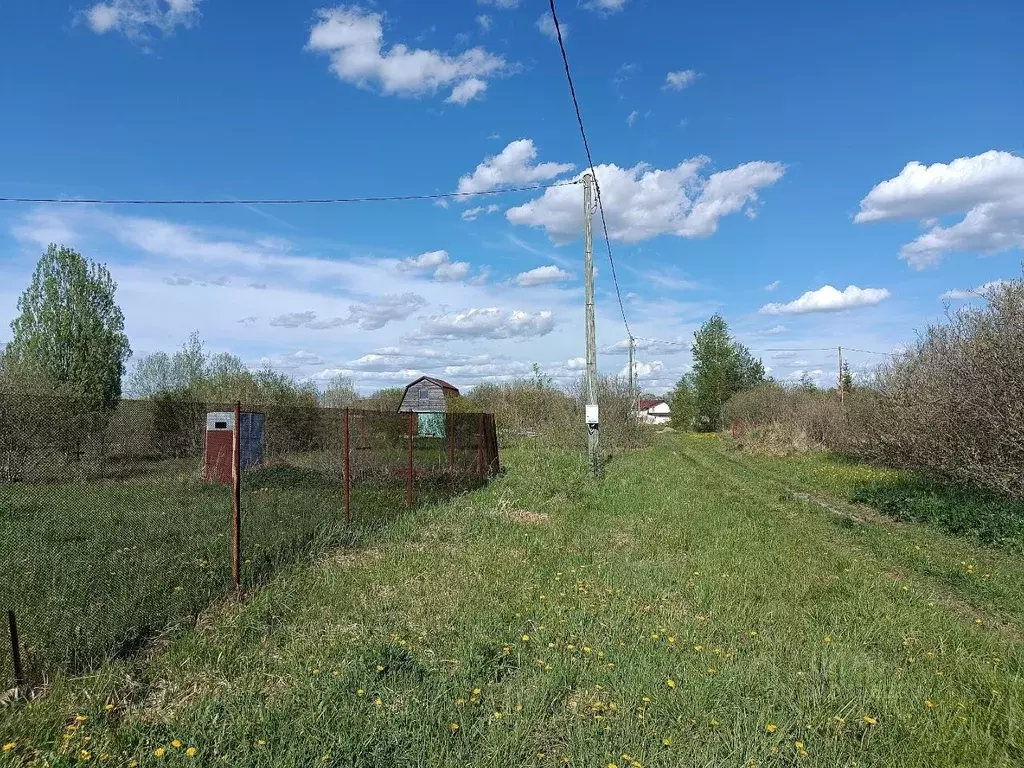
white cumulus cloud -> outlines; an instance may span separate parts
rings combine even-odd
[[[572,274],[554,265],[543,266],[518,274],[514,281],[520,286],[525,287],[530,287],[550,284],[571,279]]]
[[[536,26],[543,35],[553,40],[557,40],[557,31],[551,14],[547,12],[541,14],[536,23]],[[567,39],[569,31],[569,26],[560,20],[559,26],[563,40]]]
[[[629,0],[588,0],[582,4],[585,9],[606,13],[613,13],[622,10]]]
[[[672,71],[667,73],[665,83],[663,89],[681,91],[694,83],[699,79],[701,74],[692,69]]]
[[[546,335],[554,329],[555,321],[551,311],[526,312],[517,310],[510,312],[492,307],[442,314],[426,318],[420,330],[409,336],[411,340],[425,341],[434,340],[534,338]]]
[[[964,300],[968,300],[980,298],[985,298],[992,290],[1009,283],[1011,281],[1000,279],[990,281],[971,289],[955,289],[947,291],[940,295],[940,299]]]
[[[908,163],[898,176],[879,183],[862,200],[854,221],[860,223],[905,219],[921,219],[929,230],[901,248],[900,255],[912,268],[921,269],[936,265],[948,252],[994,253],[1024,247],[1024,158],[1004,151],[991,150],[975,156],[958,158],[949,163],[936,163],[928,166],[916,161]],[[939,222],[939,216],[962,215],[961,220],[945,226]]]
[[[777,289],[781,284],[781,280],[776,280],[764,286],[764,290],[771,292]]]
[[[826,285],[819,289],[807,292],[794,301],[787,303],[771,303],[764,305],[759,313],[773,315],[839,311],[852,308],[876,305],[889,297],[891,293],[886,289],[869,288],[863,289],[851,284],[843,292],[830,285]]]
[[[780,163],[755,161],[702,177],[698,171],[709,162],[706,157],[695,157],[667,170],[655,169],[643,162],[629,169],[612,164],[595,167],[611,239],[635,242],[666,234],[689,238],[709,236],[717,230],[719,219],[757,201],[759,190],[773,184],[783,176],[784,168]],[[576,185],[548,188],[542,196],[505,212],[510,223],[543,228],[555,243],[566,243],[582,231],[583,216],[580,190]]]
[[[519,139],[508,144],[499,154],[485,158],[472,173],[462,176],[458,183],[458,193],[473,194],[492,190],[505,185],[526,184],[549,179],[572,170],[574,166],[570,164],[553,162],[535,163],[537,151],[533,141],[529,139]]]
[[[198,20],[200,0],[110,0],[92,5],[81,16],[92,31],[98,34],[117,31],[131,38],[145,38],[150,30],[155,30],[168,35],[178,26],[190,27]]]
[[[447,102],[464,104],[481,94],[486,89],[486,79],[506,70],[507,64],[503,57],[490,53],[481,47],[474,47],[456,55],[423,49],[412,49],[400,43],[383,50],[383,16],[356,6],[340,6],[318,12],[318,22],[313,26],[306,48],[329,57],[331,71],[341,80],[363,88],[377,84],[384,94],[414,96],[434,93],[441,88],[453,87]]]
[[[427,252],[401,260],[398,264],[399,271],[424,273],[430,271],[437,282],[453,282],[463,279],[471,269],[468,262],[451,261],[449,253],[445,250],[436,250]]]

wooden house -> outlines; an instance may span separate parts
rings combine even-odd
[[[460,396],[459,390],[449,383],[436,377],[423,376],[407,385],[398,412],[407,413],[411,412],[418,414],[418,434],[422,436],[445,437],[445,416],[449,411],[449,401]]]

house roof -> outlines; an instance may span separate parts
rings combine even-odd
[[[666,403],[666,401],[662,399],[652,399],[650,400],[641,400],[639,404],[640,409],[649,409],[657,406]]]
[[[411,387],[423,381],[428,381],[440,387],[445,390],[453,392],[456,396],[460,394],[458,389],[451,384],[439,378],[428,376],[421,376],[404,387],[406,391]]]

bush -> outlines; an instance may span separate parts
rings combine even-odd
[[[950,313],[946,323],[929,327],[915,346],[876,370],[871,388],[860,386],[839,403],[836,392],[762,386],[733,397],[726,405],[727,421],[741,426],[748,446],[767,432],[749,429],[774,425],[770,440],[821,448],[898,468],[922,470],[961,485],[983,488],[1024,501],[1024,376],[1024,280],[1015,280],[992,287],[986,294],[987,304]]]
[[[915,347],[881,368],[877,374],[879,407],[875,423],[874,441],[864,447],[868,457],[897,466],[929,470],[962,483],[980,486],[1024,500],[1024,364],[1024,280],[1015,280],[989,289],[985,306],[965,308],[949,315],[947,324],[929,327]]]

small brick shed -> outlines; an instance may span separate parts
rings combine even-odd
[[[233,411],[208,413],[205,438],[205,452],[203,478],[209,482],[228,483],[232,481],[233,438],[235,416]],[[251,412],[241,412],[240,417],[240,466],[243,471],[260,465],[264,457],[266,414]]]

